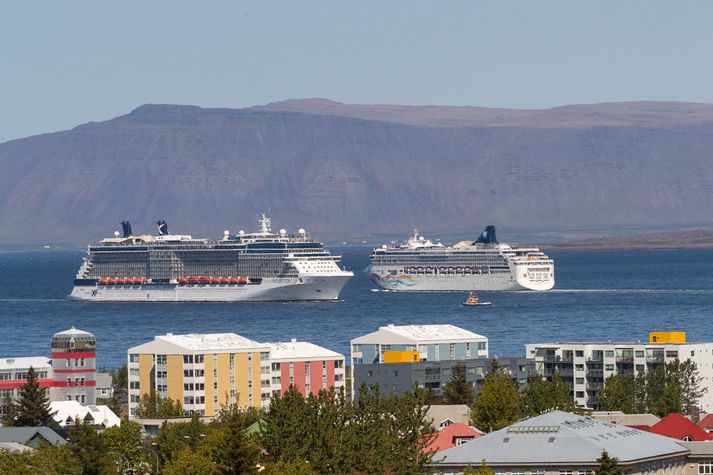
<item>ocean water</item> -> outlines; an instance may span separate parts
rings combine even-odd
[[[117,367],[125,363],[127,349],[165,333],[210,332],[234,332],[258,341],[286,341],[293,337],[309,341],[348,355],[350,339],[372,331],[387,323],[404,324],[450,323],[489,337],[491,356],[524,356],[526,343],[553,341],[646,341],[650,330],[687,330],[689,341],[713,341],[713,250],[648,251],[549,252],[556,262],[556,288],[547,292],[483,292],[480,297],[493,302],[491,307],[462,307],[465,293],[414,293],[370,292],[375,286],[363,270],[368,264],[368,249],[332,249],[343,254],[343,262],[356,276],[344,288],[340,302],[213,304],[188,303],[152,304],[102,304],[66,301],[82,252],[42,252],[0,253],[0,357],[49,355],[51,334],[74,326],[94,333],[98,340],[98,367]]]

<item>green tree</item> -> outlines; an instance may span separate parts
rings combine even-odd
[[[162,418],[181,417],[185,415],[181,402],[168,398],[164,398],[158,395],[156,391],[152,389],[147,393],[143,394],[136,409],[136,418]]]
[[[635,379],[633,375],[611,375],[604,381],[604,387],[600,390],[599,397],[599,405],[601,410],[608,411],[622,411],[627,414],[634,413],[636,409],[636,399]]]
[[[255,421],[254,412],[241,410],[235,404],[221,411],[217,423],[217,428],[213,429],[206,437],[200,448],[200,452],[215,464],[219,473],[224,474],[245,474],[257,472],[257,464],[260,458],[260,449],[255,440],[246,433],[246,429]]]
[[[110,473],[116,468],[116,464],[120,463],[119,459],[112,459],[112,455],[107,447],[106,441],[103,435],[97,432],[96,428],[84,421],[83,421],[71,427],[68,433],[69,448],[81,468],[83,475],[96,475]],[[115,455],[120,457],[120,453]]]
[[[571,396],[569,386],[561,380],[559,373],[555,373],[550,381],[539,375],[528,377],[528,384],[521,394],[521,399],[523,414],[532,417],[549,410],[557,409],[568,412],[578,412],[576,404]]]
[[[469,465],[465,467],[463,475],[495,475],[495,472],[487,466],[485,460],[481,460],[481,464],[477,469]]]
[[[195,451],[207,435],[212,428],[202,422],[198,416],[194,415],[188,423],[172,423],[164,422],[159,431],[158,435],[155,440],[157,449],[162,465],[167,463],[174,459],[186,448]]]
[[[450,380],[444,385],[442,393],[443,404],[465,404],[470,406],[475,401],[475,392],[472,384],[467,381],[466,376],[466,369],[463,364],[459,363],[452,368]]]
[[[50,402],[45,389],[40,387],[38,375],[32,366],[30,367],[27,374],[27,378],[25,384],[20,387],[17,408],[17,415],[14,422],[14,426],[38,426],[42,425],[56,428],[59,424],[52,418],[53,414],[50,409]]]
[[[221,473],[213,460],[203,454],[186,447],[179,452],[174,459],[170,461],[163,467],[163,475],[218,475]]]
[[[290,462],[280,461],[267,464],[264,471],[259,472],[263,475],[319,475],[319,473],[306,461],[299,459]]]
[[[679,389],[681,410],[684,414],[690,414],[691,409],[698,405],[700,399],[708,389],[703,384],[703,379],[699,373],[695,362],[688,359],[684,361],[676,360],[666,363],[666,370],[668,378],[667,383],[677,385]]]
[[[148,453],[143,447],[143,438],[141,425],[127,420],[123,420],[120,426],[114,426],[106,430],[103,434],[107,450],[119,454],[125,458],[129,466],[133,468],[137,468],[143,465],[155,465],[151,460]]]
[[[9,393],[6,393],[3,399],[2,405],[0,408],[0,425],[9,426],[15,426],[15,421],[18,415],[18,407],[15,403],[12,397]]]
[[[8,451],[0,450],[0,475],[36,475],[39,473],[46,475],[81,475],[81,470],[71,452],[67,446],[56,446],[46,443],[42,443],[32,451],[12,453]]]
[[[617,457],[610,457],[606,450],[602,452],[601,458],[596,459],[600,466],[594,470],[594,475],[623,475],[627,470],[619,466]]]
[[[498,364],[497,360],[493,360],[492,366],[485,378],[482,389],[478,395],[475,404],[471,407],[470,418],[471,424],[486,432],[498,430],[510,425],[520,418],[520,399],[518,391],[510,376],[504,373]]]

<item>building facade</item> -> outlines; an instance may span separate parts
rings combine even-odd
[[[43,357],[25,357],[0,359],[0,402],[7,396],[17,399],[21,387],[26,383],[27,376],[30,366],[36,371],[40,387],[46,389],[50,401],[76,401],[82,404],[96,404],[95,380],[96,368],[96,338],[91,333],[73,328],[54,334],[51,340],[51,358]]]
[[[308,342],[301,342],[294,339],[287,343],[270,343],[271,381],[271,395],[278,396],[288,390],[291,384],[304,396],[311,394],[316,394],[321,390],[327,390],[331,387],[338,389],[343,387],[345,383],[345,359],[343,355]]]
[[[358,398],[362,383],[371,389],[378,385],[380,392],[384,394],[402,394],[412,389],[415,383],[419,387],[431,391],[436,395],[440,395],[444,385],[450,380],[453,368],[459,364],[465,366],[466,372],[466,380],[472,384],[477,394],[482,388],[485,376],[493,365],[493,359],[487,358],[476,359],[433,361],[398,363],[364,364],[353,367],[352,374],[354,385],[354,399]],[[527,386],[527,377],[534,374],[534,365],[532,361],[525,358],[504,358],[496,360],[505,373],[510,375],[516,385],[522,390]]]
[[[129,402],[129,415],[134,418],[141,397],[153,390],[158,396],[180,401],[186,414],[214,417],[223,406],[235,404],[241,407],[268,408],[272,395],[281,395],[292,384],[304,395],[333,387],[339,388],[344,385],[344,356],[313,344],[294,340],[289,343],[259,343],[233,333],[214,334],[162,335],[152,341],[128,350]]]
[[[710,387],[713,383],[713,343],[685,343],[685,334],[681,332],[651,332],[649,343],[585,343],[542,343],[526,345],[526,357],[534,361],[536,372],[546,377],[551,377],[557,371],[560,375],[561,379],[572,387],[572,394],[577,404],[583,407],[599,409],[599,394],[607,377],[618,374],[628,374],[635,375],[641,372],[654,370],[659,366],[675,360],[690,360],[696,363],[704,387]],[[702,412],[713,412],[713,393],[707,391],[699,402]]]

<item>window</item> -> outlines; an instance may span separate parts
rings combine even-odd
[[[584,392],[582,391],[577,391],[576,393],[576,397],[579,398],[584,398],[585,396],[584,397]]]
[[[559,475],[573,475],[573,470],[559,470]]]
[[[204,355],[200,354],[202,355],[196,355],[195,358],[195,363],[199,363],[200,364],[204,363]]]
[[[606,364],[605,367],[605,371],[614,371],[614,365],[612,364]]]
[[[582,350],[576,350],[575,352],[575,356],[578,357],[584,357],[584,351]]]
[[[138,381],[130,381],[129,386],[130,389],[136,389],[136,390],[140,389],[140,382]]]
[[[260,355],[260,359],[261,361],[265,361],[269,360],[270,354],[269,352],[261,352]]]
[[[638,358],[643,358],[645,356],[645,352],[642,350],[636,350],[635,353],[635,357]]]
[[[11,378],[11,373],[9,372],[0,372],[0,381],[3,380],[10,380]]]
[[[130,354],[129,357],[129,362],[132,363],[138,363],[139,361],[139,355],[137,354]],[[69,365],[69,360],[67,360],[67,365]]]
[[[193,371],[195,372],[194,373],[195,377],[204,377],[204,370],[202,369],[197,369]]]
[[[576,365],[575,366],[575,371],[579,372],[584,371],[584,365],[582,364],[578,364]]]
[[[184,364],[192,364],[193,362],[193,355],[184,355],[183,358]]]
[[[584,384],[584,378],[579,378],[579,377],[575,379],[575,384]]]
[[[711,461],[706,461],[704,462],[699,462],[698,465],[698,474],[713,474],[713,462]]]
[[[156,355],[156,364],[159,365],[163,365],[167,364],[167,355]]]
[[[605,350],[604,352],[604,356],[609,358],[613,358],[614,356],[614,350]],[[560,473],[562,473],[561,471]]]
[[[185,369],[184,372],[184,377],[189,378],[187,377],[191,377],[192,378],[194,374],[193,370],[189,369]]]
[[[355,344],[351,346],[353,346],[353,350],[351,350],[355,353],[361,353],[362,351],[362,345],[358,344]]]
[[[486,348],[486,343],[484,342],[479,342],[478,345],[478,350],[485,350]]]
[[[192,391],[194,388],[194,384],[192,383],[184,383],[184,391]]]

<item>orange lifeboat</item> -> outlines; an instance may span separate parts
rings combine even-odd
[[[111,277],[107,279],[107,283],[110,285],[113,285],[117,284],[117,279],[112,277]]]
[[[229,283],[232,284],[237,284],[239,283],[239,279],[234,277],[230,277],[232,278],[229,278]]]
[[[101,277],[98,281],[98,283],[102,285],[106,285],[108,283],[108,279]]]
[[[187,284],[189,281],[189,279],[184,277],[179,277],[178,280],[179,283],[182,284]]]
[[[210,277],[209,280],[211,284],[219,284],[220,282],[220,278],[216,277]]]
[[[136,284],[141,284],[143,281],[143,279],[138,277],[136,277],[133,279],[133,283]]]
[[[210,283],[210,279],[208,277],[204,276],[200,276],[198,280],[200,281],[198,282],[202,284],[206,284]]]
[[[248,283],[248,278],[246,277],[242,277],[242,276],[238,278],[238,283],[242,285]]]
[[[219,280],[221,284],[229,284],[230,282],[231,281],[227,278],[223,277],[222,276]]]
[[[188,283],[193,284],[197,284],[201,281],[200,280],[198,277],[192,276],[187,279]]]

